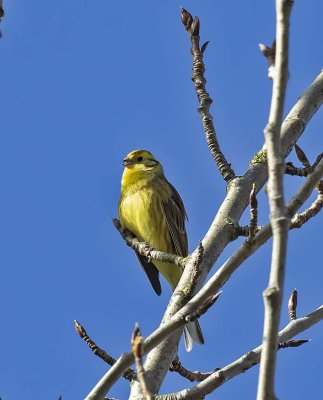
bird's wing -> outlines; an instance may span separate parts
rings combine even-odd
[[[182,256],[187,256],[188,252],[188,245],[187,236],[185,228],[185,220],[187,217],[183,202],[180,196],[176,190],[173,185],[168,182],[171,190],[171,196],[166,199],[162,199],[161,207],[166,219],[167,224],[176,254]]]
[[[140,255],[137,251],[136,254],[140,263],[148,278],[153,288],[157,295],[160,295],[162,291],[159,279],[159,272],[158,270],[153,263],[148,261],[147,257]]]

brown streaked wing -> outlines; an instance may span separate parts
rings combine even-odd
[[[184,205],[182,200],[175,187],[171,184],[164,178],[170,188],[171,196],[167,199],[161,201],[161,207],[166,219],[167,224],[175,250],[175,254],[182,256],[187,256],[188,252],[188,245],[187,236],[185,228],[185,220],[187,217]]]

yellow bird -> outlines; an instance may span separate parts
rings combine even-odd
[[[119,203],[119,216],[122,227],[126,227],[141,241],[147,242],[151,247],[165,252],[179,255],[184,257],[188,255],[188,245],[185,227],[186,212],[181,198],[172,184],[167,181],[161,165],[149,151],[143,150],[135,150],[128,154],[123,161],[124,168],[121,184],[121,195]],[[161,295],[161,287],[159,279],[159,272],[165,277],[174,292],[182,274],[182,269],[174,264],[151,260],[136,253],[140,263],[157,295]],[[204,344],[204,339],[198,321],[193,321],[186,325],[184,330],[185,346],[188,351],[192,350],[193,342]]]

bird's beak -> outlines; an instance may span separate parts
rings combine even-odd
[[[132,160],[128,158],[125,158],[123,161],[123,165],[126,167],[130,166],[136,163]]]

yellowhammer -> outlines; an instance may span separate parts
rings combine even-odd
[[[150,152],[143,150],[134,150],[123,160],[124,170],[121,183],[121,195],[119,203],[119,216],[122,227],[126,227],[141,241],[146,242],[155,249],[186,257],[188,253],[188,246],[185,225],[186,213],[182,199],[172,184],[167,181],[161,165]],[[155,260],[150,261],[145,257],[137,253],[139,261],[156,293],[161,295],[161,288],[159,278],[159,272],[163,275],[174,291],[182,274],[182,269],[174,264],[160,262]],[[203,344],[204,338],[197,320],[186,325],[184,330],[185,344],[187,351],[191,351],[194,341]]]

